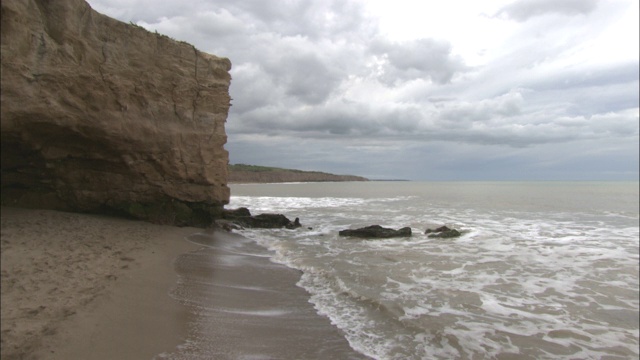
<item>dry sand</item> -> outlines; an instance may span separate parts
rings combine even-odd
[[[173,350],[186,336],[189,315],[184,307],[168,296],[170,290],[176,286],[177,276],[171,264],[178,255],[199,248],[184,238],[199,229],[164,226],[114,218],[41,210],[31,210],[3,207],[1,215],[1,359],[6,360],[17,359],[149,359],[159,353]]]

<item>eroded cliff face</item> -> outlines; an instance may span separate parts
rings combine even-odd
[[[229,107],[230,60],[199,52],[193,46],[99,14],[82,0],[2,0],[1,26],[1,96],[2,204],[9,205],[92,212],[117,212],[155,221],[183,225],[207,225],[230,199],[227,181],[228,154],[223,146],[226,142],[225,125]]]

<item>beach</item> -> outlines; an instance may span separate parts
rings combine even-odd
[[[171,352],[160,354],[159,358],[178,359],[364,359],[369,358],[352,349],[341,330],[335,327],[326,316],[320,316],[309,300],[309,292],[296,285],[300,280],[302,272],[272,261],[274,253],[252,240],[234,233],[203,231],[189,236],[189,240],[204,247],[196,251],[183,254],[176,259],[175,268],[179,276],[178,285],[171,296],[185,305],[194,316],[190,324],[188,341]],[[268,230],[256,229],[258,233]]]
[[[77,358],[108,359],[133,359],[150,358],[159,352],[171,350],[181,342],[186,334],[187,313],[184,308],[167,295],[178,279],[172,267],[173,259],[181,253],[194,250],[198,247],[183,239],[196,229],[164,226],[116,218],[41,210],[32,210],[2,207],[1,260],[2,287],[1,300],[2,359]]]
[[[326,318],[318,315],[308,300],[308,293],[295,285],[301,276],[298,271],[271,262],[267,251],[250,240],[233,234],[215,233],[211,230],[165,226],[130,220],[93,215],[2,207],[1,269],[2,279],[1,307],[2,359],[166,359],[234,359],[242,357],[313,358],[324,357],[363,358],[351,349],[344,337]]]

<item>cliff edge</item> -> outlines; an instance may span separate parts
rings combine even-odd
[[[82,0],[49,1],[45,0],[2,0],[1,7],[1,94],[2,205],[86,212],[116,213],[157,222],[181,225],[208,225],[229,201],[225,123],[230,105],[229,89],[231,64],[229,60],[200,52],[193,46],[99,14]]]

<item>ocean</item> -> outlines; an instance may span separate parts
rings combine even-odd
[[[393,182],[295,183],[283,184],[232,184],[229,208],[246,207],[254,213],[281,213],[293,220],[297,216],[304,227],[293,230],[247,229],[237,232],[268,249],[272,261],[302,272],[297,285],[308,292],[308,300],[319,314],[328,317],[333,325],[340,329],[351,347],[358,352],[376,359],[639,359],[639,182]],[[337,236],[340,230],[358,228],[374,224],[394,228],[411,227],[413,234],[410,238],[369,240]],[[444,225],[460,230],[463,236],[453,239],[433,239],[424,234],[425,230]]]

